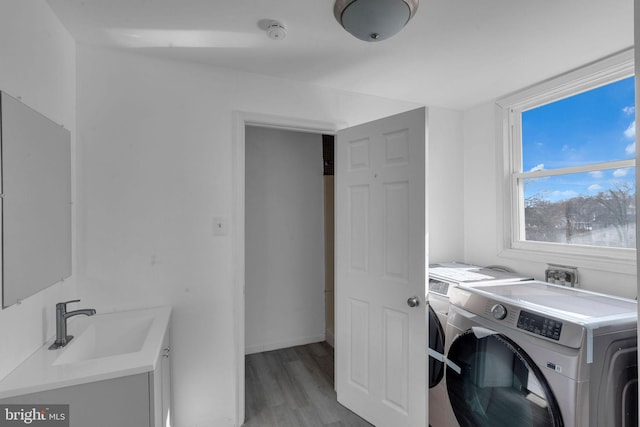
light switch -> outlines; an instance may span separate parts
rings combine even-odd
[[[218,216],[213,218],[213,234],[217,236],[224,236],[228,234],[228,222],[226,217],[222,217]]]

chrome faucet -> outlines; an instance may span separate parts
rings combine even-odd
[[[97,313],[95,309],[84,309],[67,312],[65,307],[69,303],[79,302],[81,300],[70,300],[72,301],[62,302],[56,304],[56,340],[49,348],[49,350],[54,350],[65,346],[73,339],[73,335],[67,335],[67,318],[78,315],[84,315],[91,316]]]

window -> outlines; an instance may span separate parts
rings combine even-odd
[[[549,81],[501,101],[505,148],[505,235],[505,242],[510,249],[524,249],[569,254],[635,258],[636,239],[635,90],[632,55],[627,53]]]

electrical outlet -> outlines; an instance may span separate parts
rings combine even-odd
[[[560,285],[573,287],[577,287],[578,283],[578,274],[577,267],[558,265],[552,264],[548,264],[548,267],[545,271],[545,281],[551,283]]]

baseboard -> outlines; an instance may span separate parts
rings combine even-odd
[[[322,342],[326,340],[326,334],[316,336],[304,337],[284,341],[269,343],[254,345],[245,347],[245,355],[256,353],[258,353],[296,346],[305,345],[318,342]]]

